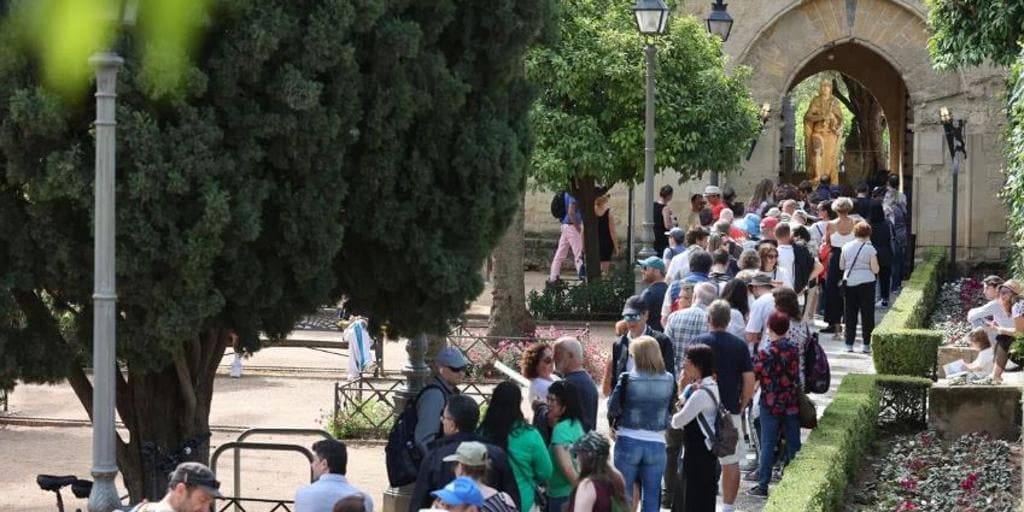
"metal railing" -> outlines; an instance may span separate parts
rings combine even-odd
[[[3,412],[8,412],[9,390],[5,389],[0,389],[0,404],[2,404],[2,408]]]
[[[236,512],[245,512],[242,502],[249,502],[272,503],[277,504],[270,510],[292,510],[287,506],[294,502],[290,500],[278,500],[262,498],[250,498],[240,496],[240,450],[263,451],[288,451],[301,453],[311,465],[314,457],[311,451],[305,447],[300,445],[279,443],[262,443],[239,441],[225,443],[218,447],[211,456],[210,469],[216,474],[217,463],[221,455],[228,450],[232,450],[234,457],[234,495],[221,499],[229,503],[219,510],[223,511],[233,504]],[[264,433],[283,434],[296,433],[324,435],[329,439],[334,438],[325,432],[313,429],[268,429],[251,429],[240,434],[239,438],[244,438],[257,433]],[[310,483],[316,480],[310,468]]]
[[[406,390],[404,377],[385,377],[381,378],[361,378],[353,381],[335,382],[333,421],[344,421],[358,424],[358,437],[383,438],[387,436],[394,421],[402,413],[398,408],[398,396]],[[554,341],[555,337],[547,336],[530,338],[526,337],[501,337],[478,334],[482,329],[474,329],[463,324],[453,326],[453,333],[446,337],[445,345],[457,347],[471,363],[471,367],[467,374],[468,380],[457,387],[461,393],[475,398],[484,404],[488,404],[493,386],[506,378],[493,368],[493,362],[504,359],[505,364],[517,368],[519,359],[526,347],[533,343]],[[590,328],[583,328],[573,333],[583,341],[589,341]]]

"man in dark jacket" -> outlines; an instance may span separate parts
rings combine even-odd
[[[479,417],[479,407],[473,399],[464,395],[454,395],[449,398],[442,415],[442,421],[444,436],[434,442],[430,453],[421,464],[415,487],[409,503],[409,512],[416,512],[421,509],[430,508],[432,504],[431,491],[442,488],[454,478],[454,462],[444,462],[444,458],[454,454],[461,443],[470,441],[484,442],[475,432]],[[487,449],[490,466],[487,480],[489,484],[500,492],[507,492],[520,507],[520,496],[517,484],[505,453],[501,448],[485,442]]]

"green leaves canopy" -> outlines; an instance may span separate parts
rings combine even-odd
[[[441,332],[483,288],[477,269],[508,222],[521,195],[530,140],[527,115],[531,93],[521,69],[524,52],[553,10],[550,0],[497,0],[480,7],[450,0],[381,2],[364,0],[220,0],[212,4],[208,39],[190,57],[181,94],[169,95],[139,64],[145,48],[128,36],[122,49],[127,61],[119,79],[117,221],[119,317],[117,350],[134,371],[158,370],[209,329],[234,329],[251,350],[259,346],[258,332],[277,339],[287,333],[301,315],[346,296],[352,310],[391,325],[395,333]],[[91,349],[93,106],[90,95],[72,103],[39,85],[38,66],[15,31],[0,32],[0,304],[0,353],[8,372],[29,380],[61,379],[68,364]]]
[[[1011,244],[1012,262],[1018,274],[1024,274],[1024,54],[1021,49],[1021,42],[1024,35],[1024,0],[929,0],[929,25],[934,33],[928,43],[934,65],[939,68],[951,68],[959,66],[979,65],[988,62],[1012,67],[1007,86],[1008,98],[1007,166],[1005,170],[1007,181],[1000,195],[1008,207],[1008,226],[1007,237]]]
[[[531,50],[527,62],[527,75],[539,88],[540,96],[531,113],[537,141],[531,161],[534,177],[542,184],[556,189],[565,187],[570,179],[588,176],[607,186],[619,181],[635,182],[642,176],[645,91],[643,41],[637,32],[629,6],[606,0],[570,0],[561,3],[560,42]],[[657,39],[656,96],[657,168],[674,167],[685,179],[709,171],[735,170],[759,127],[755,106],[744,83],[749,71],[742,67],[727,75],[717,40],[707,34],[701,23],[689,16],[675,16],[669,22],[669,32]]]

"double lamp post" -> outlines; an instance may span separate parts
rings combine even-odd
[[[656,255],[653,247],[654,235],[654,216],[655,132],[655,83],[656,49],[654,39],[665,32],[669,16],[669,9],[663,0],[638,0],[633,8],[638,30],[645,40],[645,76],[646,82],[644,146],[644,183],[645,201],[642,244],[637,258],[644,259]],[[727,40],[731,31],[733,20],[726,11],[727,5],[720,0],[716,0],[709,15],[705,20],[709,32],[720,37],[723,42]],[[712,184],[718,184],[718,173],[712,173],[711,180]]]

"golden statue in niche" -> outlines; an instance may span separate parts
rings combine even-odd
[[[843,117],[839,100],[832,95],[832,84],[827,80],[821,80],[819,87],[819,94],[812,99],[803,120],[804,125],[806,169],[813,179],[817,180],[823,175],[829,175],[832,183],[839,184],[838,165],[838,145],[843,123]]]

